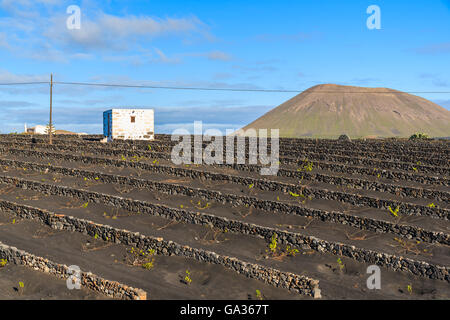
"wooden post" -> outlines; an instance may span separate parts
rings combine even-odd
[[[52,94],[53,80],[53,76],[51,73],[50,90],[50,111],[49,126],[48,131],[49,129],[49,144],[52,145]]]

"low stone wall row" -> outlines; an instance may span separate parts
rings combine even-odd
[[[4,244],[0,242],[0,258],[5,259],[9,262],[14,264],[26,266],[38,271],[55,276],[58,278],[66,280],[70,277],[69,267],[63,264],[59,264],[43,258]],[[147,294],[145,291],[127,286],[115,281],[110,281],[89,272],[80,271],[81,280],[80,281],[82,286],[94,291],[115,299],[138,300],[147,300]]]
[[[389,150],[401,152],[405,149],[412,150],[419,150],[434,152],[432,151],[445,150],[449,155],[448,149],[450,145],[449,141],[443,140],[423,140],[410,141],[407,139],[355,139],[350,142],[344,141],[340,141],[336,139],[314,139],[308,138],[304,139],[294,138],[280,138],[279,141],[281,147],[294,148],[305,146],[312,147],[337,148],[341,149],[350,147],[362,151],[372,151],[375,149],[383,152]],[[171,135],[157,134],[155,136],[157,142],[167,143],[171,143]],[[125,145],[140,145],[140,141],[120,141],[116,142]],[[191,139],[193,142],[193,137],[191,134]]]
[[[373,263],[398,271],[403,271],[428,278],[445,280],[450,282],[449,268],[430,264],[425,262],[361,248],[337,242],[322,240],[312,236],[303,235],[297,232],[290,232],[277,229],[225,218],[203,213],[171,208],[163,205],[156,205],[143,201],[135,200],[83,190],[37,182],[16,178],[7,178],[0,177],[0,183],[8,183],[24,189],[34,190],[46,194],[72,197],[93,203],[99,203],[124,209],[130,211],[143,213],[192,224],[206,225],[236,233],[262,237],[268,240],[276,233],[281,243],[287,244],[297,247],[309,246],[313,250],[351,258],[363,262]],[[8,202],[0,201],[0,204]]]
[[[344,223],[360,229],[373,231],[377,232],[397,234],[410,239],[414,238],[421,241],[450,245],[450,235],[442,232],[429,231],[412,225],[403,225],[383,220],[357,216],[349,214],[308,208],[297,205],[287,204],[276,201],[261,200],[255,197],[227,194],[210,190],[189,187],[180,185],[135,178],[80,169],[71,169],[62,167],[9,160],[0,160],[0,165],[4,165],[15,168],[25,168],[28,170],[53,173],[74,177],[84,178],[109,184],[120,184],[138,188],[143,188],[156,191],[170,195],[180,194],[192,197],[198,197],[207,201],[213,201],[217,203],[229,204],[233,206],[240,205],[245,205],[270,212],[275,212],[283,214],[291,214],[316,218],[320,220],[338,223]]]
[[[318,161],[313,161],[314,168],[335,172],[349,174],[358,174],[378,177],[393,180],[400,180],[416,182],[423,184],[441,185],[448,186],[450,185],[450,179],[445,176],[435,174],[429,175],[422,172],[401,171],[386,169],[374,168],[358,166],[354,166],[346,164]],[[302,164],[297,158],[283,158],[283,164],[295,165]]]
[[[153,249],[157,255],[176,256],[181,256],[195,259],[201,262],[216,264],[223,266],[247,277],[259,280],[273,286],[287,289],[304,295],[320,297],[319,281],[305,276],[283,271],[253,263],[243,261],[233,257],[224,256],[211,251],[194,248],[171,241],[167,241],[161,238],[154,237],[95,223],[91,221],[63,215],[40,209],[5,201],[0,201],[0,209],[13,213],[22,218],[38,220],[54,229],[61,230],[67,230],[73,232],[79,232],[93,237],[96,235],[105,241],[132,246],[145,251],[149,249]]]
[[[100,158],[85,156],[75,156],[75,155],[33,151],[29,150],[10,150],[13,154],[16,152],[22,155],[26,155],[39,158],[49,158],[93,164],[101,164],[112,165],[118,167],[130,167],[160,173],[195,179],[204,179],[214,181],[227,181],[245,186],[253,184],[261,190],[287,192],[297,192],[302,188],[303,195],[321,199],[332,200],[348,203],[355,206],[364,207],[371,207],[381,209],[394,208],[399,207],[401,213],[409,215],[422,215],[446,219],[450,219],[450,210],[436,207],[431,207],[410,203],[377,198],[342,192],[284,183],[267,180],[208,172],[200,170],[182,168],[158,165],[153,165],[137,162],[129,162],[105,158]]]
[[[363,146],[362,150],[358,144],[342,144],[330,143],[317,145],[303,144],[286,145],[280,142],[280,155],[289,156],[303,156],[309,153],[317,153],[331,155],[365,158],[377,158],[385,160],[411,162],[416,163],[419,161],[425,164],[440,166],[447,166],[450,153],[450,144],[444,145],[440,149],[439,144],[425,144],[421,147],[416,147],[412,144],[407,146],[401,144],[398,146],[384,146],[373,150],[371,146]],[[107,144],[110,146],[122,149],[137,150],[147,150],[149,145],[156,151],[161,152],[170,152],[172,148],[177,142],[160,140],[148,141],[117,141]],[[54,139],[53,144],[65,145],[69,144],[78,146],[99,145],[98,140],[76,139]],[[1,143],[26,143],[31,142],[31,137],[26,136],[21,138],[11,139],[0,139]],[[42,138],[35,136],[35,140],[39,143],[48,143],[48,138]],[[204,149],[209,143],[205,142],[201,144]],[[268,139],[268,146],[270,147],[271,143]]]
[[[416,167],[425,166],[421,170],[426,170],[430,166],[449,166],[448,156],[435,150],[423,152],[408,152],[400,153],[397,151],[372,152],[364,151],[355,151],[352,147],[350,150],[346,148],[341,149],[323,148],[320,149],[301,146],[293,148],[287,148],[280,145],[279,153],[281,157],[299,157],[308,158],[319,157],[319,155],[326,155],[327,161],[340,162],[342,158],[347,162],[351,161],[355,162],[361,159],[383,162],[377,166],[387,166],[392,164],[392,162],[401,162],[413,164]],[[158,141],[152,141],[148,142],[143,146],[138,147],[134,145],[127,146],[123,144],[111,143],[106,145],[102,144],[83,141],[61,141],[53,143],[60,146],[95,147],[109,148],[114,147],[121,150],[147,151],[150,145],[153,151],[170,153],[173,146],[177,143],[166,143]],[[47,144],[47,141],[39,138],[40,144]],[[206,142],[201,145],[203,149],[210,144]],[[248,144],[245,151],[248,155]],[[28,143],[31,139],[22,141]],[[6,144],[12,142],[0,142]],[[370,163],[371,167],[376,164]],[[429,156],[434,154],[434,158]],[[418,161],[421,165],[417,165]]]
[[[343,141],[336,139],[301,138],[290,138],[280,137],[280,142],[286,145],[306,145],[319,146],[323,144],[340,146],[341,145],[350,145],[348,144],[359,146],[380,146],[384,147],[395,146],[408,146],[413,147],[428,146],[445,147],[450,145],[450,141],[444,139],[412,140],[405,138],[394,138],[372,139],[353,139],[350,143],[347,141]],[[155,138],[160,141],[171,141],[171,134],[156,134]],[[191,139],[193,139],[193,135],[191,135]]]
[[[431,149],[448,148],[450,141],[443,139],[439,140],[435,139],[427,140],[418,140],[412,141],[405,138],[367,139],[355,139],[350,143],[344,141],[340,141],[336,139],[296,138],[287,138],[281,137],[280,140],[281,144],[289,146],[305,145],[312,146],[345,146],[352,145],[358,147],[372,147],[374,146],[386,148],[398,149],[398,147],[421,148],[427,147]],[[53,135],[54,141],[59,140],[96,140],[104,138],[103,134],[71,135],[58,134]],[[22,140],[32,137],[32,135],[18,134],[0,134],[0,140]],[[156,141],[171,142],[171,134],[155,134]],[[138,144],[143,141],[133,141],[119,141],[120,143],[127,144]],[[47,139],[47,135],[34,135],[33,137],[40,139]]]
[[[298,154],[302,155],[315,154],[326,154],[330,156],[337,156],[357,158],[365,158],[374,160],[391,161],[396,161],[408,163],[415,163],[419,162],[425,165],[434,166],[449,166],[449,160],[447,155],[435,152],[435,153],[416,151],[406,151],[403,153],[398,153],[394,151],[379,152],[361,151],[356,151],[351,148],[345,149],[306,147],[298,147],[294,149],[285,149],[280,151],[280,155],[292,156]]]
[[[424,175],[421,173],[388,170],[384,169],[355,166],[350,166],[346,164],[318,161],[313,161],[314,168],[331,171],[352,174],[354,173],[378,177],[379,173],[380,178],[393,179],[397,179],[416,182],[426,184],[442,185],[446,186],[450,185],[449,179],[443,176],[436,175],[434,176]],[[171,154],[167,152],[159,152],[155,150],[151,151],[127,150],[96,146],[96,147],[89,146],[83,147],[83,151],[87,153],[98,154],[106,156],[112,156],[117,157],[121,156],[128,157],[146,157],[171,160]],[[259,172],[263,166],[259,165],[235,164],[223,164],[218,166],[224,166],[243,171]],[[10,144],[10,148],[2,148],[4,145],[0,147],[2,151],[16,154],[21,151],[37,151],[43,149],[34,149],[37,147],[32,144],[26,144],[30,149],[22,149],[23,146],[15,145]],[[63,151],[74,152],[79,152],[81,149],[75,146],[59,145],[44,145],[45,150],[49,150],[59,152]],[[295,165],[304,165],[304,160],[302,159],[285,157],[280,159],[280,164]],[[280,169],[277,176],[297,177],[301,178],[301,173],[292,170]],[[247,153],[246,157],[247,161],[249,156]],[[308,175],[312,178],[312,173]]]
[[[375,181],[370,181],[365,179],[328,175],[330,174],[314,173],[310,172],[285,169],[278,169],[278,176],[281,176],[312,181],[322,182],[339,186],[351,187],[352,188],[382,192],[386,192],[398,195],[402,197],[412,197],[433,199],[439,201],[448,202],[450,198],[450,192],[414,187],[403,186],[396,184],[392,184]],[[263,166],[256,165],[236,164],[224,164],[222,165],[216,165],[213,167],[228,167],[236,170],[259,173]],[[109,156],[116,156],[121,150],[103,150],[98,153]],[[136,156],[136,154],[132,152],[122,151],[121,155],[128,157]],[[170,160],[170,155],[166,154],[160,154],[165,159]],[[56,151],[62,151],[55,148],[47,148]],[[12,153],[16,154],[19,152],[16,148]],[[73,148],[73,150],[64,150],[75,152],[77,148]],[[8,159],[2,162],[7,163]],[[94,152],[93,150],[89,152]]]
[[[280,149],[285,150],[295,150],[301,148],[322,148],[328,150],[337,150],[350,149],[361,152],[374,152],[381,153],[390,152],[400,154],[407,154],[410,152],[422,152],[429,155],[435,153],[450,155],[450,141],[442,140],[413,141],[389,139],[383,141],[370,139],[364,140],[354,140],[350,142],[326,139],[295,139],[279,138]],[[163,139],[161,135],[156,135],[155,143],[168,144],[174,144],[170,135],[165,136]],[[117,141],[116,144],[124,146],[142,146],[146,147],[146,145],[140,141]],[[271,142],[269,138],[268,145],[270,146]],[[190,140],[193,141],[193,135]],[[245,142],[248,143],[248,137]]]
[[[285,157],[296,158],[301,157],[306,158],[311,161],[324,161],[349,165],[366,166],[378,169],[382,169],[412,171],[416,168],[418,172],[430,174],[439,174],[449,176],[448,160],[443,166],[435,166],[411,163],[409,162],[405,162],[382,160],[366,158],[359,158],[346,156],[332,155],[325,153],[311,153],[305,154],[300,152],[284,153],[279,153]]]

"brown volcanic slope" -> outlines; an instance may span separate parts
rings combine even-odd
[[[312,87],[262,116],[244,128],[267,129],[274,129],[279,128],[281,137],[335,138],[344,133],[354,138],[371,136],[382,137],[408,137],[416,132],[424,132],[433,137],[441,137],[450,136],[450,112],[442,107],[423,98],[387,88],[368,88],[325,84]]]

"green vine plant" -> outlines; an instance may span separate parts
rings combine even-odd
[[[18,285],[18,289],[17,287],[19,294],[20,295],[22,295],[24,290],[24,284],[21,280]]]
[[[191,272],[188,270],[185,271],[185,276],[183,280],[184,280],[183,282],[188,285],[190,285],[192,282],[193,281],[191,277]]]
[[[310,172],[312,171],[314,167],[314,163],[309,161],[307,160],[309,159],[305,159],[304,161],[303,159],[303,163],[300,168],[297,169],[298,172],[303,172],[301,171]]]
[[[342,262],[341,258],[338,258],[337,261],[338,265],[340,270],[343,271],[345,267],[344,263]]]
[[[394,211],[391,207],[392,206],[388,206],[388,208],[391,214],[395,217],[399,217],[399,215],[398,215],[400,207],[398,205]]]
[[[286,248],[287,257],[288,256],[290,256],[295,257],[299,252],[299,250],[288,245]]]
[[[375,173],[378,179],[381,177],[381,173],[379,172],[377,168],[375,168],[373,169],[374,175]]]
[[[299,250],[288,245],[286,247],[284,250],[282,249],[278,242],[278,238],[277,234],[274,233],[271,238],[269,245],[269,249],[266,250],[266,253],[268,253],[272,259],[279,260],[281,260],[286,257],[295,257],[299,252]]]
[[[103,217],[107,219],[108,219],[112,218],[111,219],[115,220],[117,219],[119,215],[119,211],[118,208],[115,208],[113,213],[109,214],[105,211],[103,214]]]
[[[407,287],[407,290],[410,295],[412,295],[413,289],[412,290],[412,285],[409,284]]]
[[[136,155],[132,157],[130,161],[133,162],[141,162],[141,161],[146,159],[145,156],[138,156]]]
[[[303,194],[303,191],[302,191],[299,193],[295,193],[290,191],[289,194],[291,197],[296,198],[300,198],[303,200],[299,201],[303,204],[307,203],[306,202],[306,200],[312,200],[312,197],[311,196],[307,197]]]
[[[419,132],[417,133],[416,133],[410,136],[409,140],[424,140],[429,139],[429,138],[428,134]]]
[[[203,210],[209,208],[211,204],[208,202],[204,202],[200,200],[195,204],[193,201],[194,200],[190,200],[191,203],[195,208],[199,210]]]
[[[127,251],[126,261],[129,265],[142,267],[143,268],[147,270],[150,270],[154,268],[155,264],[155,260],[154,256],[156,252],[154,249],[149,249],[146,251],[132,247],[129,251]]]
[[[398,248],[399,248],[399,253],[404,254],[412,253],[416,255],[422,255],[431,256],[433,255],[431,251],[429,249],[431,245],[426,245],[422,243],[422,242],[418,240],[410,241],[396,237],[393,240],[397,243],[396,245],[392,245],[393,247]]]
[[[86,177],[83,178],[84,184],[85,187],[95,186],[93,185],[98,185],[99,183],[100,178],[99,177],[95,177],[93,180]]]
[[[269,245],[270,251],[273,253],[271,254],[275,254],[277,250],[278,245],[278,241],[277,236],[276,234],[273,234],[271,240],[271,241]]]

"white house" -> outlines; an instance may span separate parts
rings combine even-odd
[[[103,133],[109,142],[110,141],[115,139],[128,140],[154,140],[154,109],[111,109],[103,113]]]
[[[46,126],[41,125],[37,125],[34,127],[28,128],[26,124],[24,126],[25,131],[24,129],[25,134],[26,133],[35,134],[46,134],[47,128]]]

